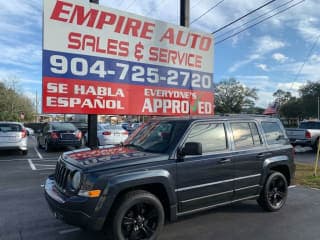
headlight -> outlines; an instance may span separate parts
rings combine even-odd
[[[72,179],[72,184],[71,182],[73,189],[78,190],[80,188],[81,180],[81,175],[80,171],[75,171],[77,172],[74,172]]]

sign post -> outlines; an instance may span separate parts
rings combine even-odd
[[[87,116],[88,120],[88,147],[91,147],[89,148],[94,149],[98,147],[97,136],[97,115],[95,114],[90,114]],[[88,0],[92,3],[94,3],[99,4],[99,0]]]

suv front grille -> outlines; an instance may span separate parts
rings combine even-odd
[[[59,162],[57,162],[57,163],[54,176],[55,176],[56,183],[60,188],[65,189],[67,185],[68,179],[70,175],[71,171],[68,169],[67,169],[65,165]]]

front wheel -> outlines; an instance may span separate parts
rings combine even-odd
[[[285,177],[282,173],[278,172],[272,172],[268,177],[263,188],[257,201],[258,201],[259,205],[265,210],[271,212],[280,210],[282,208],[286,201],[288,189],[288,186],[287,181]]]
[[[155,240],[159,235],[163,226],[165,217],[163,207],[161,203],[157,197],[150,193],[145,191],[134,191],[126,194],[121,200],[115,213],[113,222],[112,226],[112,230],[114,239],[120,240],[124,240],[126,239],[130,240],[143,239]]]

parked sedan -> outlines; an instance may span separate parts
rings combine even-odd
[[[70,146],[77,148],[81,147],[81,142],[82,134],[80,130],[76,128],[73,124],[64,122],[51,122],[44,124],[44,125],[37,138],[38,146],[45,149],[45,151],[49,151],[54,148]]]
[[[125,141],[127,139],[128,135],[128,131],[124,129],[121,125],[110,125],[98,124],[97,127],[97,137],[98,145],[118,144]],[[88,143],[88,134],[86,134],[85,137],[86,143]]]
[[[28,153],[27,144],[27,134],[26,130],[22,124],[17,122],[0,122],[0,150],[5,150],[16,149],[21,151],[24,156]]]

